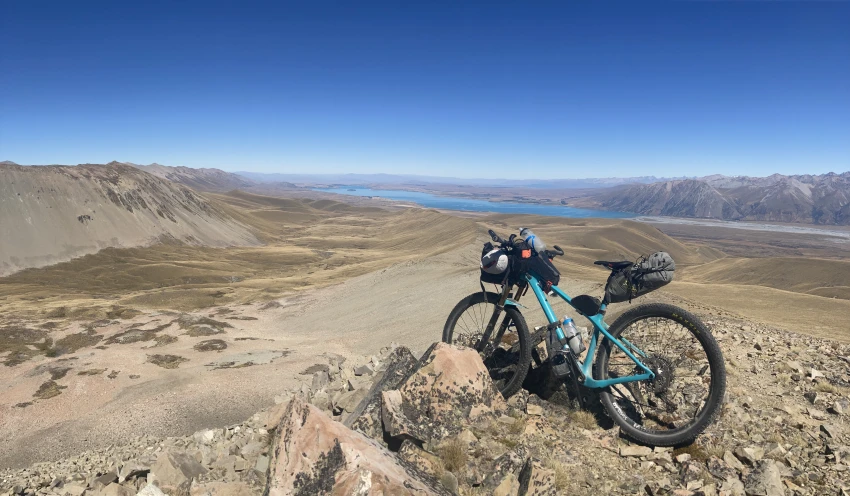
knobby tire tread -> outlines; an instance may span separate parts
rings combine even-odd
[[[609,415],[630,438],[645,444],[657,446],[676,446],[690,443],[710,425],[714,422],[720,413],[726,386],[726,372],[722,352],[710,331],[702,321],[688,311],[672,305],[660,303],[650,303],[637,306],[620,315],[608,330],[616,339],[630,325],[644,318],[659,317],[669,318],[680,323],[692,333],[697,330],[695,336],[705,351],[710,365],[711,375],[711,388],[706,406],[700,419],[683,431],[672,434],[648,433],[634,427],[629,419],[622,418],[613,405],[614,401],[608,387],[600,391],[600,398]],[[606,370],[612,346],[611,340],[606,339],[599,349],[593,370],[594,378],[598,380],[607,378]]]

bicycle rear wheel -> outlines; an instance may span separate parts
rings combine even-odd
[[[712,422],[720,410],[726,384],[725,366],[720,349],[707,327],[697,317],[684,310],[667,304],[644,304],[628,310],[615,321],[609,330],[614,337],[620,339],[632,353],[655,373],[655,379],[614,385],[600,391],[600,399],[612,418],[628,436],[640,442],[661,446],[672,446],[691,442]],[[594,368],[594,379],[605,379],[641,374],[642,370],[621,350],[606,339],[599,350]]]
[[[507,306],[500,314],[488,342],[481,346],[481,342],[487,326],[496,310],[500,295],[490,292],[478,292],[470,295],[460,301],[451,312],[444,327],[442,340],[447,343],[478,349],[494,383],[505,398],[512,396],[520,389],[529,369],[531,358],[530,340],[527,325],[522,315],[515,307]]]

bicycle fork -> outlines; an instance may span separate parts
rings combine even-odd
[[[487,348],[490,346],[490,338],[495,328],[497,322],[504,308],[505,303],[510,295],[511,285],[506,284],[503,289],[502,293],[494,311],[488,323],[480,341],[475,349],[480,353],[484,352],[485,356],[489,356],[491,350]],[[508,319],[504,319],[493,341],[492,349],[496,348],[502,340],[509,324]],[[514,301],[519,300],[519,289],[514,297]]]

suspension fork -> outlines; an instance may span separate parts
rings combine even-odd
[[[509,325],[508,319],[504,319],[495,338],[493,341],[497,345],[502,342],[503,337]],[[517,287],[512,299],[516,303],[524,293],[522,289],[527,289],[527,284],[520,283]],[[504,305],[505,300],[501,303]]]
[[[504,305],[509,296],[512,285],[509,284],[505,284],[496,307],[476,348],[479,353],[484,352],[487,348],[490,342],[490,338],[494,330],[499,317],[504,309]],[[502,323],[494,341],[496,343],[500,343],[509,322],[505,319]]]

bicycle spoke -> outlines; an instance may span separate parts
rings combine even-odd
[[[663,431],[680,428],[696,420],[707,402],[710,390],[710,380],[708,357],[696,337],[683,325],[671,319],[656,317],[649,317],[634,322],[621,333],[632,346],[626,345],[627,349],[634,354],[657,375],[653,380],[627,383],[623,386],[609,388],[614,400],[628,417],[636,424],[649,431]],[[612,347],[607,373],[609,377],[626,377],[644,373],[620,348]],[[644,356],[634,353],[635,348],[642,350]]]

